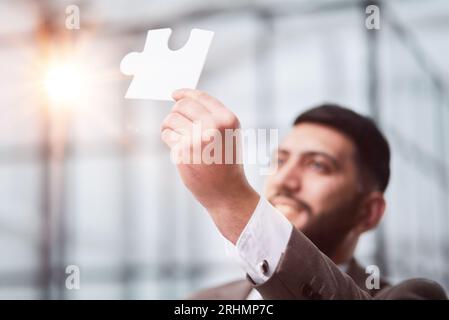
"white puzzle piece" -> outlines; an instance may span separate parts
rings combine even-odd
[[[145,46],[143,52],[132,52],[126,55],[122,60],[120,66],[122,73],[134,76],[124,98],[135,99],[173,100],[171,95],[174,90],[182,88],[196,88],[214,33],[210,31],[198,29],[192,29],[187,43],[183,48],[174,51],[168,48],[168,40],[172,32],[170,28],[148,30]]]

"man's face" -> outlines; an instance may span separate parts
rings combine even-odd
[[[289,219],[294,226],[303,231],[325,254],[331,254],[334,248],[354,226],[355,218],[359,209],[361,184],[356,164],[356,152],[353,142],[346,136],[333,128],[322,125],[310,123],[301,123],[293,128],[282,142],[273,161],[278,161],[278,169],[275,174],[269,177],[266,182],[265,193],[268,200]]]

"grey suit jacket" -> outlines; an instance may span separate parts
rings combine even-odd
[[[293,228],[286,250],[282,256],[272,276],[264,284],[256,285],[248,275],[246,280],[239,280],[213,288],[204,290],[192,295],[187,299],[198,299],[241,300],[245,299],[253,288],[257,289],[264,299],[312,299],[316,300],[323,299],[448,299],[444,290],[437,282],[424,279],[410,279],[393,286],[381,279],[379,289],[367,289],[365,283],[368,276],[354,259],[350,261],[347,272],[343,272],[306,237],[299,231]]]

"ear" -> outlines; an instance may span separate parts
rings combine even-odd
[[[383,193],[378,191],[374,191],[367,195],[363,200],[361,204],[360,212],[359,217],[359,221],[357,227],[357,229],[360,234],[370,230],[374,228],[378,225],[380,221],[383,216],[386,206],[386,204]]]

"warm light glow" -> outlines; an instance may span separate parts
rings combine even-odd
[[[79,98],[83,93],[84,85],[86,80],[81,68],[77,65],[68,63],[60,63],[56,64],[51,64],[48,68],[44,81],[45,89],[50,99],[54,102],[73,102],[73,100]]]

